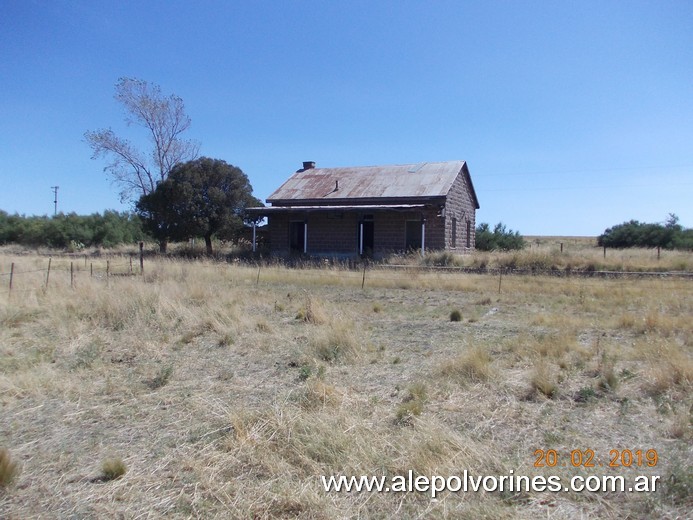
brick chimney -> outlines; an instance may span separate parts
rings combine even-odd
[[[313,161],[304,161],[303,164],[303,171],[311,169],[314,169],[316,163]]]

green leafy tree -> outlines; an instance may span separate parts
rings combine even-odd
[[[111,210],[106,210],[103,215],[97,213],[91,216],[93,223],[93,240],[94,244],[101,245],[105,247],[112,247],[119,244],[136,242],[142,239],[144,235],[140,218],[135,214],[128,212],[121,213]]]
[[[6,212],[0,209],[0,244],[4,244],[18,242],[20,217],[17,215],[10,215]]]
[[[212,237],[233,237],[242,228],[246,208],[263,205],[260,201],[252,195],[252,187],[246,175],[238,167],[230,165],[222,160],[204,157],[175,166],[165,181],[159,183],[155,191],[141,197],[137,204],[137,212],[143,220],[147,229],[159,240],[178,240],[201,235],[205,241],[207,253],[213,254]]]
[[[598,245],[605,247],[619,248],[642,247],[646,248],[659,247],[667,249],[680,248],[689,248],[693,246],[690,240],[691,230],[685,229],[680,225],[678,217],[674,214],[669,214],[664,224],[658,223],[643,223],[636,220],[632,220],[606,229],[603,234],[598,237]]]
[[[151,236],[158,241],[161,253],[166,253],[168,240],[181,240],[186,238],[190,235],[191,229],[188,224],[181,216],[184,212],[184,193],[168,178],[167,181],[161,182],[154,191],[142,196],[136,204],[136,213],[140,217],[144,230]]]

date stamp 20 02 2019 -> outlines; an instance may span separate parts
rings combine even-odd
[[[535,458],[534,467],[580,467],[585,468],[608,467],[614,468],[629,467],[655,467],[659,459],[656,449],[638,450],[625,449],[621,450],[613,449],[609,451],[608,460],[598,457],[593,449],[574,449],[565,453],[561,453],[553,449],[544,450],[538,448],[534,453]]]

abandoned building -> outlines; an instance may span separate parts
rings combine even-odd
[[[368,257],[379,258],[394,252],[442,250],[465,252],[473,249],[475,244],[475,212],[479,206],[466,161],[451,161],[385,166],[319,168],[312,162],[304,162],[303,167],[290,176],[267,200],[270,206],[249,210],[257,217],[264,216],[268,218],[269,247],[273,255],[281,256],[300,255],[346,258]]]

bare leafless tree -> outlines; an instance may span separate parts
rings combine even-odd
[[[125,107],[127,124],[140,126],[146,129],[153,148],[147,153],[140,150],[128,140],[116,135],[110,128],[86,132],[85,137],[93,152],[92,159],[106,158],[110,161],[104,169],[119,187],[121,201],[135,200],[154,191],[158,183],[165,180],[173,167],[179,163],[196,159],[199,151],[199,142],[181,139],[181,134],[190,128],[191,121],[185,112],[183,100],[175,95],[163,96],[160,87],[140,79],[121,77],[116,85],[115,99]]]

